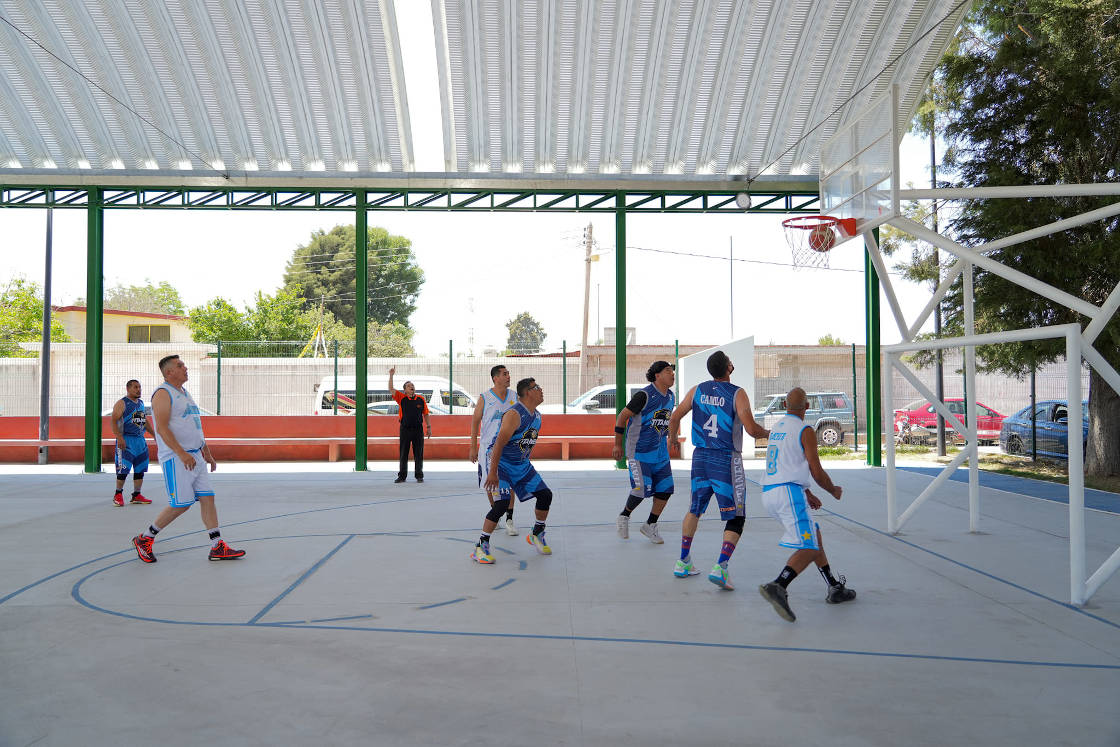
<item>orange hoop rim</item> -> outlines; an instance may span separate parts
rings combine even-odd
[[[805,215],[788,218],[782,221],[783,227],[790,229],[811,230],[821,227],[826,227],[835,228],[840,226],[841,220],[832,216],[822,215]]]

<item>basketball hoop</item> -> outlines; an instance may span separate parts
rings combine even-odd
[[[791,250],[794,267],[829,268],[829,252],[835,245],[855,234],[855,219],[841,219],[825,215],[808,215],[789,218],[781,221]]]

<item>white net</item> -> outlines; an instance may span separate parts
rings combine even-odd
[[[839,238],[833,220],[825,216],[801,216],[783,221],[783,225],[791,251],[793,267],[822,268],[829,269],[829,258],[831,249],[837,244]]]

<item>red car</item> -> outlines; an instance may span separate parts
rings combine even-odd
[[[894,411],[894,416],[897,430],[897,423],[903,418],[908,419],[912,427],[921,427],[936,435],[937,421],[937,413],[926,399],[917,399]],[[1005,415],[1001,414],[981,403],[977,403],[978,427],[978,439],[981,444],[990,443],[998,443],[1000,431]],[[953,414],[963,421],[965,416],[965,404],[962,398],[946,399],[946,405]],[[950,423],[946,421],[946,430],[955,435]]]

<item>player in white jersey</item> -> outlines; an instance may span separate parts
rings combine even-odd
[[[217,465],[205,442],[198,408],[192,397],[183,387],[188,377],[187,368],[177,354],[160,359],[159,368],[165,379],[151,397],[158,458],[160,462],[170,506],[162,510],[150,527],[132,540],[140,560],[146,563],[157,562],[153,550],[154,537],[173,520],[186,511],[196,502],[200,503],[202,520],[209,533],[211,545],[209,560],[226,560],[245,556],[245,551],[232,549],[222,540],[216,511],[214,494],[206,469],[199,460],[206,460],[212,473]]]
[[[489,472],[492,451],[504,414],[517,403],[516,392],[510,388],[510,373],[503,364],[493,366],[490,372],[494,387],[479,396],[472,418],[469,460],[478,464],[478,478],[480,487]],[[512,493],[509,484],[500,481],[498,491],[500,499],[508,501],[504,522],[508,536],[517,536],[518,532],[513,519],[513,509]],[[495,500],[493,492],[487,489],[486,494],[492,508]]]
[[[769,513],[783,525],[785,531],[779,545],[795,550],[774,582],[759,585],[759,592],[783,619],[792,622],[797,618],[788,604],[787,591],[788,584],[811,563],[815,563],[828,587],[826,601],[833,604],[849,601],[857,597],[854,590],[846,588],[844,576],[833,577],[824,548],[819,526],[809,518],[808,508],[821,509],[821,502],[809,489],[813,481],[839,501],[843,490],[834,484],[821,465],[817,449],[817,439],[814,430],[803,421],[808,403],[804,389],[794,388],[786,396],[787,414],[771,427],[768,442],[762,501]]]

